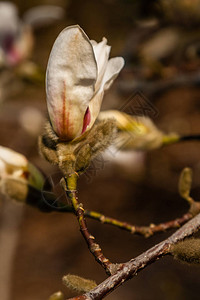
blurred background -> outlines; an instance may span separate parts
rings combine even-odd
[[[79,24],[91,38],[99,42],[104,35],[108,40],[108,44],[112,45],[111,56],[123,56],[126,62],[125,66],[115,83],[105,96],[102,109],[122,109],[128,102],[136,113],[149,115],[160,129],[166,132],[176,132],[183,135],[200,133],[200,0],[159,0],[93,0],[21,1],[13,1],[18,11],[18,18],[8,16],[0,11],[0,43],[2,42],[1,28],[9,28],[12,33],[6,44],[2,44],[0,55],[0,144],[22,153],[48,176],[60,177],[59,170],[48,163],[38,155],[37,139],[47,115],[46,108],[44,76],[49,54],[54,41],[61,30],[68,25]],[[72,214],[50,213],[42,213],[31,207],[20,205],[1,195],[0,218],[0,290],[2,300],[46,300],[54,291],[63,290],[66,299],[76,294],[63,286],[61,278],[67,273],[75,274],[94,280],[99,283],[107,277],[89,252],[79,230],[76,219]],[[200,191],[200,162],[199,158],[200,142],[185,142],[145,153],[113,153],[109,158],[101,157],[95,160],[85,175],[79,179],[79,197],[85,208],[98,211],[106,215],[135,224],[142,225],[167,221],[182,215],[188,208],[186,203],[179,197],[177,189],[179,174],[184,167],[192,167],[194,174],[192,193],[193,198],[199,201]],[[200,285],[200,267],[188,266],[175,261],[170,257],[165,257],[140,273],[108,296],[108,300],[126,299],[131,300],[192,300],[199,299]],[[88,220],[88,228],[101,246],[105,255],[113,262],[124,262],[138,255],[173,232],[162,233],[147,239],[92,220]],[[22,56],[9,53],[11,42],[17,42],[24,33],[20,48]],[[56,9],[38,7],[35,11],[30,9],[43,5],[56,5]]]

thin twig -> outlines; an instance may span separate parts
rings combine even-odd
[[[113,275],[109,277],[89,292],[83,295],[72,298],[70,299],[77,300],[99,300],[105,297],[115,289],[142,270],[147,266],[164,256],[170,253],[170,247],[175,244],[179,242],[192,235],[200,229],[200,214],[199,214],[189,221],[179,229],[175,233],[165,240],[154,246],[134,259],[132,259],[128,262],[121,265],[121,269],[120,269]]]
[[[180,217],[169,221],[158,224],[154,224],[152,223],[148,226],[139,226],[110,217],[96,211],[93,211],[81,208],[81,213],[83,213],[85,217],[93,219],[98,221],[104,224],[108,224],[130,232],[134,234],[142,235],[146,237],[150,237],[156,233],[166,231],[166,230],[178,228],[194,216],[200,212],[200,203],[193,201],[193,209],[188,212]],[[40,192],[39,190],[32,199],[30,196],[27,201],[28,204],[36,207],[42,211],[47,212],[55,211],[63,213],[71,213],[74,211],[72,206],[60,203],[56,199],[55,195],[51,193],[45,195],[46,201],[47,202],[41,201]],[[77,197],[77,195],[74,196]],[[76,191],[75,192],[76,195]]]
[[[87,244],[90,251],[94,256],[96,260],[105,270],[108,275],[112,274],[111,273],[111,269],[113,264],[105,257],[99,245],[95,242],[95,238],[89,233],[84,215],[84,209],[82,204],[78,202],[77,191],[76,189],[77,185],[77,176],[76,172],[65,179],[67,187],[67,195],[71,201],[73,208],[78,220],[79,224],[80,230]]]
[[[84,213],[85,217],[91,218],[99,221],[102,223],[109,224],[128,231],[134,234],[138,234],[147,237],[151,236],[156,233],[165,231],[169,229],[178,228],[193,217],[193,216],[194,215],[189,212],[180,217],[170,221],[158,224],[151,224],[148,226],[140,226],[129,224],[131,223],[121,221],[104,215],[98,212],[94,211],[85,210]]]
[[[180,137],[179,142],[188,141],[199,141],[200,139],[200,135],[198,134],[194,135],[192,135],[182,136]]]

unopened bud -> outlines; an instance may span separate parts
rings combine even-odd
[[[110,110],[108,111],[104,111],[99,114],[99,120],[104,120],[111,119],[115,120],[118,131],[115,141],[114,145],[117,149],[126,150],[149,150],[158,148],[162,145],[163,141],[163,132],[158,129],[154,124],[150,118],[146,117],[133,116],[116,110]]]
[[[178,184],[179,192],[180,196],[190,202],[191,202],[190,193],[192,182],[192,170],[189,168],[184,168],[182,172],[181,173],[179,180],[179,186]]]
[[[193,264],[200,264],[200,239],[191,238],[186,240],[185,240],[178,243],[172,246],[171,247],[171,253],[174,257],[176,259],[186,263]]]
[[[78,292],[88,292],[97,286],[96,282],[92,280],[86,279],[76,275],[67,274],[69,275],[64,276],[63,278],[63,282],[69,289],[74,290]]]
[[[64,300],[64,296],[62,292],[60,291],[59,291],[55,293],[50,296],[49,300]]]

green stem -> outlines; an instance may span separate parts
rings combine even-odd
[[[200,141],[200,135],[198,134],[196,135],[192,135],[180,136],[176,134],[171,134],[163,136],[163,145],[167,145],[174,144],[179,142],[190,141]]]
[[[108,275],[112,274],[111,273],[110,268],[112,267],[112,263],[104,256],[100,247],[95,241],[95,238],[89,233],[84,215],[85,212],[82,204],[78,202],[77,192],[76,187],[77,189],[77,182],[78,174],[74,173],[65,178],[67,189],[67,195],[71,201],[74,211],[75,215],[76,214],[80,229],[81,232],[87,244],[90,251],[94,256],[96,260],[105,270]]]

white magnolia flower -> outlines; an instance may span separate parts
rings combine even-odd
[[[39,190],[43,187],[44,180],[43,176],[38,169],[29,162],[28,161],[25,156],[10,149],[2,146],[0,146],[0,192],[10,195],[8,196],[16,195],[18,201],[20,197],[19,193],[23,190],[23,192],[28,194],[28,185]],[[13,188],[18,189],[20,191],[14,190],[13,192]]]
[[[82,29],[77,25],[65,28],[58,36],[53,46],[48,63],[46,77],[46,89],[48,110],[51,123],[54,130],[61,140],[72,140],[80,136],[92,127],[99,113],[104,93],[111,85],[124,65],[124,61],[122,57],[117,57],[109,59],[110,48],[107,44],[107,40],[105,38],[99,43],[90,40]]]

